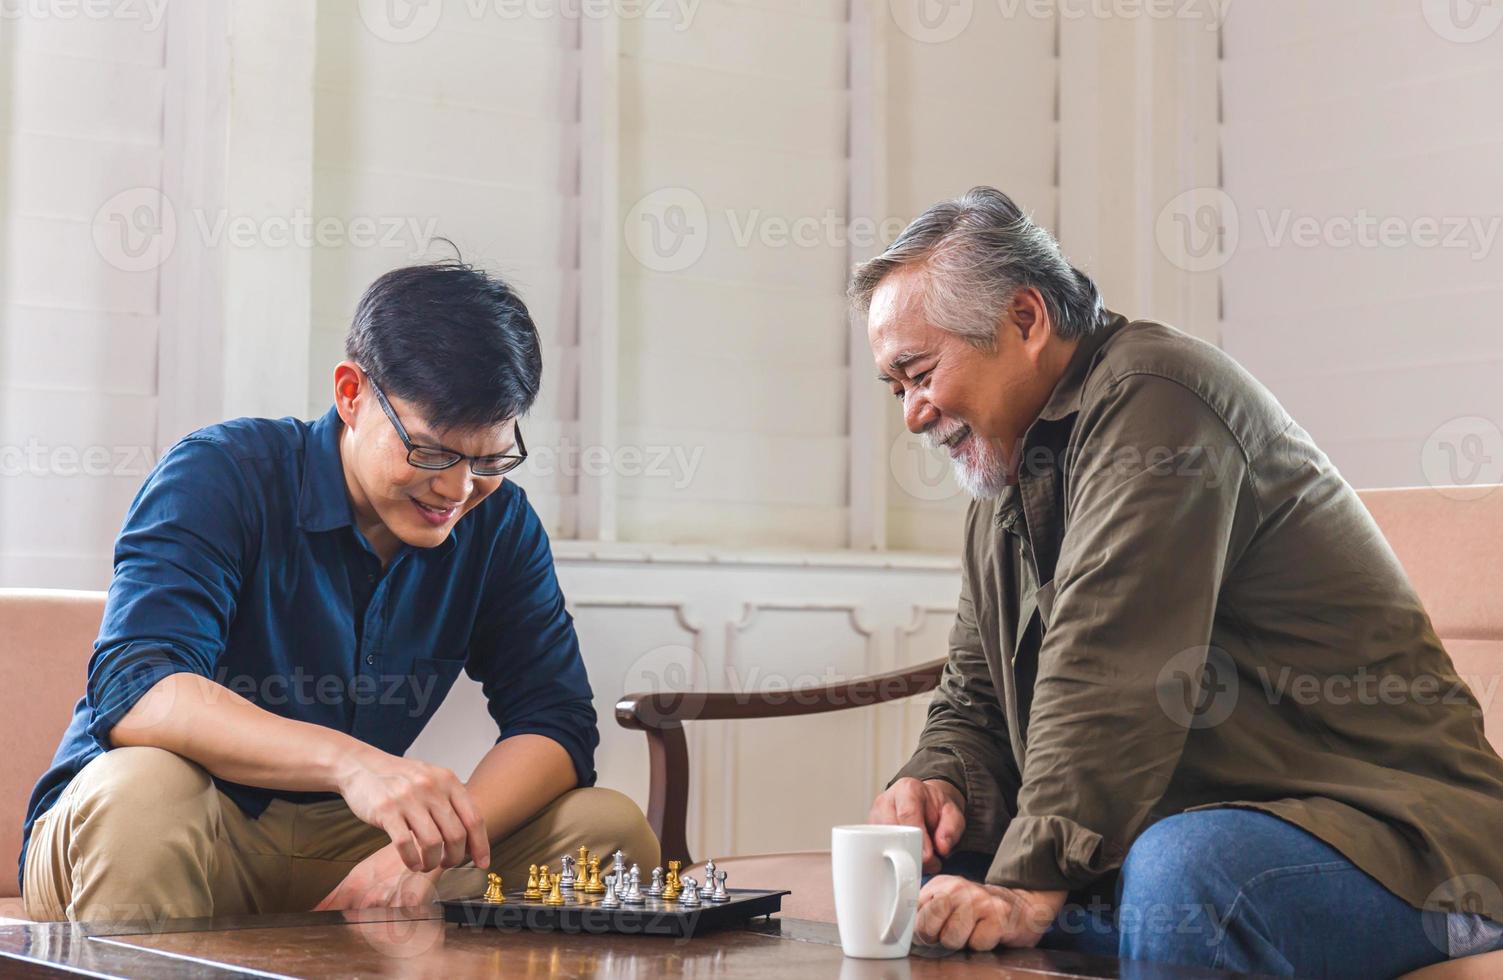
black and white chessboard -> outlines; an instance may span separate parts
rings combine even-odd
[[[504,903],[496,904],[477,898],[442,902],[445,921],[467,926],[519,930],[661,935],[688,939],[701,932],[743,924],[751,919],[771,915],[781,910],[781,897],[791,892],[728,888],[729,901],[716,903],[704,901],[698,906],[684,906],[676,900],[647,897],[643,905],[600,908],[601,895],[569,891],[562,906],[545,905],[539,900],[524,898],[521,891],[507,894]]]

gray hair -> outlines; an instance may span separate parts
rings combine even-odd
[[[995,349],[996,330],[1019,288],[1037,288],[1052,320],[1055,335],[1070,341],[1092,335],[1104,319],[1104,303],[1095,282],[1067,262],[1054,236],[1031,220],[1005,193],[982,185],[955,199],[935,204],[913,221],[881,255],[854,267],[848,294],[857,312],[867,314],[874,291],[889,274],[903,267],[922,264],[928,272],[923,305],[929,321],[983,350]]]

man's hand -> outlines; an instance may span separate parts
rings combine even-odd
[[[1033,947],[1060,913],[1067,893],[1063,891],[1035,892],[976,883],[956,876],[939,876],[930,880],[920,893],[914,936],[921,943],[938,944],[956,950],[990,951],[1000,945],[1012,947]]]
[[[408,868],[394,845],[387,845],[357,864],[339,885],[315,907],[313,911],[390,907],[420,906],[432,902],[436,895],[436,882],[443,869],[419,873]]]
[[[923,872],[932,875],[940,870],[942,858],[949,855],[962,836],[965,826],[964,799],[959,790],[947,781],[935,779],[921,781],[910,776],[898,780],[875,799],[868,818],[874,824],[915,826],[923,831]]]
[[[338,790],[356,817],[386,832],[406,869],[425,872],[458,866],[469,856],[480,869],[490,866],[490,847],[485,822],[464,784],[449,770],[415,760],[398,757],[364,745],[350,757],[339,775]]]

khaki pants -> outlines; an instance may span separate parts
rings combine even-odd
[[[23,897],[26,914],[34,919],[108,921],[308,911],[333,890],[357,863],[390,842],[384,832],[357,819],[341,799],[305,805],[274,800],[259,819],[250,818],[216,788],[205,769],[171,752],[151,747],[123,747],[98,755],[73,779],[60,799],[33,825],[24,872]],[[613,790],[589,788],[566,792],[506,839],[493,844],[491,869],[502,874],[508,891],[525,885],[528,864],[551,864],[583,843],[604,857],[618,848],[646,870],[659,862],[659,846],[637,805]],[[480,894],[484,889],[484,872],[469,865],[444,872],[437,886],[441,898]]]

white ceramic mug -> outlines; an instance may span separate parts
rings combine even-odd
[[[923,833],[916,827],[881,825],[836,826],[832,831],[832,869],[837,922],[843,950],[846,956],[864,958],[895,958],[907,956],[911,946],[919,889]]]

